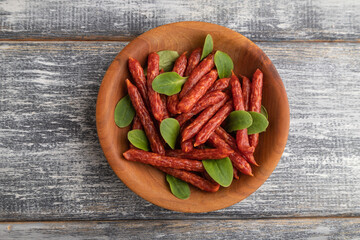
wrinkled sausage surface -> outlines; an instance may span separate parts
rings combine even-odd
[[[157,168],[166,173],[182,180],[189,183],[198,188],[204,191],[211,192],[215,192],[219,190],[220,185],[216,183],[210,182],[210,181],[199,176],[193,173],[177,169],[167,168],[163,167],[159,167]]]
[[[185,153],[193,151],[194,147],[193,146],[193,139],[188,139],[188,140],[181,142],[181,151],[185,152]]]
[[[150,106],[149,103],[149,101],[147,93],[147,84],[143,69],[141,65],[136,59],[129,57],[128,64],[129,70],[132,76],[136,86],[138,89],[142,97],[144,102],[145,102],[146,106]]]
[[[250,107],[250,111],[256,112],[260,112],[261,110],[262,93],[263,83],[263,73],[258,69],[257,69],[254,74],[252,80],[251,90]],[[249,137],[250,145],[255,149],[258,144],[259,140],[259,135],[258,133],[256,134],[249,135]]]
[[[215,91],[222,91],[226,89],[227,88],[228,88],[230,82],[230,78],[221,78],[223,79],[219,79],[209,88],[208,92]]]
[[[250,106],[249,102],[250,104],[251,87],[251,83],[249,79],[247,77],[243,76],[242,77],[242,92],[244,105],[245,111],[249,111]]]
[[[232,111],[233,109],[233,105],[231,101],[228,101],[202,128],[196,136],[194,145],[195,147],[200,145],[204,143],[208,140],[210,136],[221,124]]]
[[[177,108],[180,112],[184,112],[185,113],[192,109],[195,104],[204,96],[207,91],[215,81],[217,79],[218,75],[217,70],[211,70],[211,71],[201,78],[197,84],[191,89],[190,89],[186,95],[182,98],[177,106]]]
[[[182,141],[185,141],[193,137],[199,133],[199,132],[203,127],[211,118],[225,103],[228,99],[228,97],[226,97],[217,103],[207,108],[191,123],[182,131]]]
[[[227,97],[226,94],[220,91],[214,91],[208,93],[200,99],[196,105],[189,111],[187,113],[183,113],[176,117],[177,120],[181,126],[187,121],[202,111],[206,108],[215,104]]]
[[[234,151],[239,151],[237,147],[236,140],[227,132],[221,127],[218,127],[215,131],[215,133],[221,137]],[[255,165],[258,166],[254,158],[253,153],[251,153],[245,154],[241,153],[246,160],[250,163]]]
[[[175,61],[174,66],[172,71],[177,73],[181,76],[185,76],[184,75],[186,69],[187,61],[186,53],[188,52],[185,52]],[[170,113],[174,114],[178,114],[180,113],[177,109],[177,105],[179,102],[178,94],[176,94],[169,96],[167,99],[167,108]]]
[[[214,61],[214,54],[210,53],[206,58],[201,61],[191,73],[189,77],[183,86],[182,90],[179,95],[179,98],[182,99],[193,86],[206,74],[215,66]]]
[[[163,155],[165,154],[165,150],[160,138],[160,136],[156,129],[149,113],[145,106],[145,105],[138,90],[135,85],[133,85],[127,78],[126,82],[128,90],[128,93],[130,97],[133,106],[134,106],[136,113],[139,118],[144,129],[147,137],[150,143],[151,148],[153,152],[158,153]]]
[[[189,76],[197,65],[199,64],[201,57],[202,52],[202,48],[197,48],[190,54],[187,65],[186,70],[184,74],[184,76]]]
[[[241,110],[243,111],[245,110],[242,93],[242,89],[239,80],[235,75],[233,72],[231,78],[230,82],[231,86],[231,90],[233,98],[234,107],[235,111]],[[241,129],[236,132],[236,142],[239,150],[244,154],[253,152],[253,147],[250,146],[247,131],[247,129]]]
[[[155,77],[159,75],[159,55],[154,52],[149,54],[148,59],[148,65],[147,80],[148,96],[151,108],[151,111],[155,119],[159,121],[160,122],[164,119],[169,117],[167,112],[166,105],[164,105],[159,93],[155,92],[152,87],[152,83],[155,78]]]
[[[242,173],[248,175],[253,176],[251,167],[247,161],[238,153],[235,150],[233,153],[229,155],[229,157],[234,167]],[[214,133],[211,134],[208,140],[208,141],[213,147],[220,148],[232,149],[223,139],[214,132]]]
[[[141,163],[149,164],[155,166],[168,167],[177,169],[181,169],[189,171],[193,171],[202,172],[205,170],[201,161],[185,159],[173,157],[166,156],[155,153],[145,151],[137,149],[131,149],[123,153],[123,155],[127,160],[132,161],[143,162]]]
[[[219,159],[224,158],[230,155],[230,154],[234,152],[232,149],[220,148],[216,148],[214,149],[194,149],[190,152],[184,152],[181,150],[167,150],[166,152],[166,156],[167,156],[190,159],[200,160],[211,159]]]

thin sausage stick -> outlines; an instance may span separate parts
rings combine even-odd
[[[228,99],[228,97],[224,97],[222,100],[215,104],[207,108],[191,123],[182,131],[182,141],[185,141],[194,137],[211,118],[225,103]]]
[[[249,102],[250,103],[251,85],[251,84],[250,80],[246,77],[245,76],[241,76],[242,78],[242,92],[244,105],[245,111],[249,111],[250,106]]]
[[[207,91],[215,81],[217,79],[218,75],[217,70],[214,69],[204,76],[188,91],[186,95],[184,95],[177,106],[177,109],[181,112],[187,112],[192,109],[195,104],[204,96]]]
[[[140,120],[138,116],[136,114],[133,120],[132,129],[132,130],[136,130],[140,129],[140,130],[142,129],[142,125]],[[129,144],[131,149],[136,148],[133,144],[129,143],[131,144]]]
[[[148,106],[149,108],[149,101],[147,93],[147,86],[146,79],[144,73],[144,71],[141,65],[136,59],[129,57],[128,64],[129,70],[132,76],[136,86],[138,89],[147,107]]]
[[[237,169],[242,173],[248,175],[253,176],[251,167],[247,161],[240,155],[235,151],[233,153],[229,155],[229,157],[232,162],[233,166]],[[233,149],[219,136],[218,136],[215,132],[211,134],[208,140],[209,143],[214,147],[219,148],[223,148],[231,150]]]
[[[182,113],[182,114],[176,117],[176,118],[180,125],[181,126],[187,121],[208,107],[213,105],[217,103],[223,99],[227,97],[226,94],[220,91],[214,91],[208,93],[201,98],[196,105],[191,110],[186,113]]]
[[[180,158],[192,159],[196,160],[215,159],[219,159],[227,157],[232,153],[235,152],[231,149],[221,148],[216,148],[214,149],[194,149],[190,152],[184,152],[181,150],[167,150],[166,152],[166,156],[168,156]]]
[[[140,118],[136,115],[135,116],[133,121],[132,130],[141,129],[142,129],[142,126]]]
[[[149,152],[137,149],[131,149],[123,153],[123,155],[127,160],[132,161],[143,162],[141,163],[149,164],[154,166],[167,167],[178,169],[184,169],[182,170],[201,172],[205,171],[204,167],[201,161],[185,159],[166,156],[161,155],[156,153]]]
[[[241,86],[239,80],[232,71],[231,81],[230,79],[231,88],[233,99],[234,107],[235,111],[236,111],[240,110],[245,111],[245,109],[243,101],[242,91]],[[244,154],[252,153],[253,152],[253,148],[249,145],[249,141],[246,127],[245,129],[238,130],[236,134],[236,141],[238,149]]]
[[[215,133],[221,137],[234,151],[239,151],[237,146],[236,141],[230,134],[225,131],[222,127],[218,127],[215,131]],[[245,154],[238,152],[239,154],[243,155],[243,156],[248,162],[257,166],[259,166],[256,162],[252,153],[246,154]]]
[[[250,110],[251,111],[260,113],[261,109],[262,94],[263,82],[263,73],[258,69],[257,69],[254,74],[253,76],[251,88]],[[249,135],[249,137],[250,145],[255,149],[258,144],[259,140],[259,135],[258,133],[256,134]]]
[[[177,169],[159,167],[157,168],[164,172],[177,178],[189,183],[198,188],[204,191],[211,192],[215,192],[219,190],[220,186],[219,184],[211,182],[193,173]]]
[[[241,86],[239,80],[233,72],[232,71],[231,80],[230,78],[231,92],[232,94],[234,107],[235,111],[242,110],[244,111],[245,110],[243,101],[242,92]]]
[[[253,176],[252,170],[250,165],[241,155],[236,152],[235,152],[229,156],[229,157],[232,162],[234,167],[242,173],[248,175]]]
[[[187,65],[186,70],[184,74],[184,76],[189,76],[197,65],[199,64],[201,57],[202,52],[202,48],[197,48],[190,54]]]
[[[245,76],[241,76],[242,80],[242,90],[244,103],[244,107],[246,111],[249,111],[250,105],[251,86],[251,83],[249,79]],[[244,154],[248,162],[257,166],[259,165],[255,161],[253,153],[249,152],[251,153],[248,153]],[[251,146],[250,142],[249,140],[249,143]],[[255,149],[254,147],[253,152]],[[248,138],[249,139],[249,135]]]
[[[208,92],[215,91],[222,91],[226,89],[227,88],[228,88],[230,82],[230,78],[221,78],[223,79],[218,79],[211,87],[208,91]]]
[[[128,90],[128,93],[130,97],[132,104],[134,107],[138,117],[140,118],[141,123],[144,128],[146,135],[149,140],[152,151],[159,154],[163,155],[165,154],[165,150],[160,138],[160,137],[156,129],[149,113],[145,106],[145,105],[138,90],[135,85],[133,85],[127,78],[126,82]]]
[[[175,115],[176,114],[180,114],[181,112],[177,110],[177,104],[179,103],[178,94],[173,94],[175,95],[168,96],[167,99],[167,108],[170,113]]]
[[[218,127],[215,131],[215,133],[221,137],[232,149],[237,150],[238,150],[237,147],[235,138],[232,136],[225,130],[220,126],[221,127]]]
[[[181,76],[184,76],[185,68],[186,70],[187,61],[186,52],[185,52],[175,61],[174,66],[172,71],[177,73]],[[179,99],[178,94],[174,94],[174,95],[169,96],[167,100],[167,108],[169,112],[173,114],[177,114],[182,113],[176,109],[179,102]]]
[[[189,139],[185,141],[181,141],[180,146],[181,146],[181,150],[184,152],[189,152],[193,150],[194,148],[193,144],[194,140],[192,137],[191,139]],[[185,124],[187,125],[180,125],[180,133],[184,132],[182,131],[190,124]]]
[[[162,102],[163,108],[164,106],[163,112],[165,113],[164,115],[164,119],[170,117],[167,109],[167,96],[164,94],[160,94],[160,98]]]
[[[155,77],[159,75],[159,55],[154,52],[149,54],[148,59],[148,64],[147,83],[148,93],[150,105],[151,107],[151,111],[155,119],[159,121],[160,122],[164,119],[169,117],[166,107],[161,99],[160,94],[154,91],[152,87],[152,83]]]
[[[214,54],[210,53],[202,62],[201,61],[191,73],[189,77],[185,83],[179,95],[179,98],[182,99],[193,86],[206,74],[215,66],[214,61]]]
[[[229,101],[213,116],[199,132],[196,137],[194,147],[195,145],[195,147],[204,143],[208,140],[210,136],[221,124],[231,112],[233,109],[233,105],[231,101]]]
[[[187,51],[186,51],[181,55],[180,55],[176,61],[175,60],[174,66],[172,71],[177,73],[181,76],[184,76],[187,64],[187,56],[186,58]]]

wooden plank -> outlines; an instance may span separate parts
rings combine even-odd
[[[3,239],[69,239],[160,239],[237,239],[241,237],[241,239],[340,239],[357,239],[360,235],[360,218],[347,219],[340,218],[338,219],[283,219],[251,220],[172,220],[147,221],[145,220],[135,221],[97,222],[64,222],[0,223],[0,238]]]
[[[152,28],[168,23],[180,21],[203,21],[220,24],[241,33],[253,40],[270,41],[293,40],[341,40],[360,41],[360,1],[356,0],[321,0],[313,1],[309,0],[287,1],[269,0],[223,1],[211,0],[191,1],[183,0],[174,2],[166,0],[156,1],[131,0],[124,2],[113,0],[91,1],[77,0],[65,2],[57,0],[49,1],[25,0],[2,0],[0,4],[0,39],[65,39],[96,40],[122,40],[132,38]]]
[[[360,44],[351,43],[258,43],[273,61],[284,81],[288,94],[291,111],[291,123],[288,143],[284,154],[273,174],[259,190],[244,201],[226,209],[206,214],[181,214],[162,209],[147,202],[136,195],[117,179],[103,155],[97,139],[95,123],[95,106],[98,89],[105,71],[117,53],[124,47],[126,43],[105,42],[1,42],[0,47],[0,171],[0,221],[55,220],[180,219],[207,218],[225,219],[312,216],[360,216],[360,131],[360,101],[359,87]]]

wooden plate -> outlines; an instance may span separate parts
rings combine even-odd
[[[219,25],[201,22],[179,22],[158,27],[139,36],[126,46],[116,57],[107,71],[101,85],[98,96],[96,110],[96,121],[99,140],[107,160],[117,175],[130,189],[143,198],[152,203],[167,209],[183,212],[209,212],[230,206],[246,198],[263,184],[275,168],[285,148],[289,127],[289,107],[287,97],[283,83],[276,69],[265,53],[251,41],[240,34]],[[175,50],[179,52],[189,51],[202,46],[205,38],[208,33],[212,35],[214,42],[214,49],[228,53],[234,62],[234,70],[236,74],[243,74],[250,78],[258,67],[264,72],[263,104],[268,111],[270,124],[266,132],[260,135],[260,142],[255,153],[255,158],[260,165],[259,167],[253,167],[254,178],[242,175],[239,180],[235,180],[229,188],[221,188],[217,193],[209,193],[201,191],[194,187],[191,188],[191,197],[186,200],[177,199],[171,193],[165,179],[165,174],[150,166],[139,163],[126,161],[121,154],[128,149],[127,133],[129,128],[120,129],[116,126],[114,120],[114,110],[117,103],[126,93],[125,79],[130,77],[127,67],[127,61],[130,56],[139,60],[143,66],[149,53],[154,51],[167,50]]]

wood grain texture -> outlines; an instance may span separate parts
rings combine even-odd
[[[360,45],[351,43],[258,43],[277,68],[285,84],[290,104],[291,118],[289,140],[283,156],[274,172],[265,184],[254,194],[240,203],[226,209],[206,214],[183,214],[162,209],[143,200],[130,191],[113,173],[103,155],[97,139],[95,124],[95,106],[98,88],[105,71],[118,52],[124,47],[126,43],[78,42],[26,42],[22,43],[2,42],[0,48],[0,136],[0,219],[4,221],[85,219],[89,220],[124,219],[181,219],[208,218],[225,219],[312,216],[360,216],[360,158],[359,85]]]
[[[343,240],[350,239],[357,239],[360,235],[360,218],[343,219],[281,219],[275,220],[271,219],[263,220],[175,220],[144,221],[146,220],[132,221],[98,222],[65,222],[23,223],[0,223],[0,239],[66,239],[70,240],[75,239],[235,239],[239,238],[244,239],[339,239]]]
[[[91,1],[87,0],[62,1],[58,0],[43,1],[34,0],[1,0],[0,5],[0,39],[46,39],[111,40],[120,40],[129,39],[155,27],[168,23],[180,21],[204,21],[219,24],[230,28],[253,40],[269,41],[290,40],[341,40],[360,41],[360,2],[356,0],[318,0],[280,1],[274,0],[240,1],[232,0],[228,1],[204,0],[194,2],[184,0],[178,1],[130,0],[126,1],[108,0]]]

